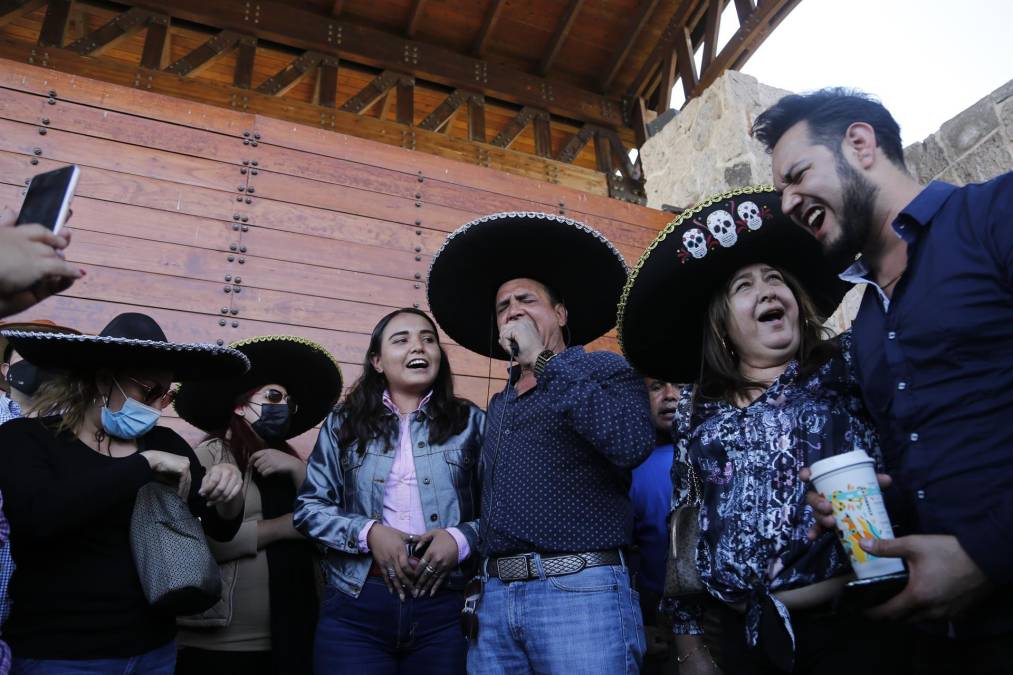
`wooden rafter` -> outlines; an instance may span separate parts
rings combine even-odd
[[[414,125],[414,78],[403,76],[397,81],[397,103],[396,118],[398,123],[408,125]]]
[[[247,89],[251,88],[253,78],[257,41],[255,37],[245,36],[239,39],[237,51],[237,58],[234,71],[233,80],[235,86]]]
[[[410,38],[414,37],[418,29],[424,10],[427,0],[413,0],[412,6],[410,12],[408,24],[405,33],[406,36]]]
[[[0,27],[19,18],[24,15],[37,9],[45,4],[45,0],[0,0]]]
[[[485,104],[484,97],[480,95],[473,95],[469,98],[468,105],[468,132],[469,140],[485,143],[486,139],[485,116]]]
[[[468,94],[459,89],[454,91],[429,114],[418,126],[419,128],[434,131],[438,131],[448,126],[457,112],[468,100]]]
[[[238,33],[228,30],[224,30],[210,37],[205,43],[194,49],[170,65],[165,71],[181,76],[194,76],[211,65],[220,58],[240,40],[242,36]]]
[[[599,131],[594,134],[596,163],[599,171],[611,177],[613,169],[612,158],[612,149],[607,135]]]
[[[538,67],[538,73],[543,76],[549,71],[556,59],[572,28],[578,14],[585,0],[570,0],[570,3],[565,12],[561,20],[558,28],[550,43],[550,47],[547,53],[543,57]]]
[[[68,50],[84,55],[97,56],[117,43],[144,28],[146,24],[155,14],[144,9],[134,7],[116,16],[105,24],[92,32],[67,45]]]
[[[346,112],[361,113],[380,100],[389,89],[397,84],[401,75],[392,71],[383,71],[358,92],[346,101],[340,109]]]
[[[661,115],[670,108],[671,91],[675,83],[676,75],[676,55],[674,49],[666,54],[660,70],[660,83],[657,89],[657,96],[654,109],[657,114]]]
[[[707,68],[700,76],[691,96],[697,96],[715,81],[720,74],[729,69],[740,69],[747,59],[772,32],[784,17],[798,4],[801,0],[764,0],[755,7],[753,11]]]
[[[508,148],[513,142],[522,132],[539,111],[529,106],[525,106],[518,113],[497,135],[493,140],[491,144],[499,147]]]
[[[633,96],[647,95],[651,93],[652,75],[674,49],[674,42],[679,30],[687,24],[699,0],[686,0],[681,3],[664,30],[659,41],[632,82],[626,94]]]
[[[551,119],[549,114],[544,112],[536,115],[533,122],[535,142],[535,154],[541,157],[552,158],[551,125]]]
[[[608,141],[611,147],[612,151],[613,162],[619,166],[622,173],[629,178],[635,181],[640,181],[642,177],[642,172],[640,167],[639,158],[637,163],[630,162],[628,151],[623,145],[622,141],[616,131],[611,129],[603,129],[598,132],[598,136],[604,136]]]
[[[174,19],[181,19],[220,29],[247,32],[263,41],[271,41],[301,50],[317,51],[377,69],[411,69],[414,76],[452,88],[476,89],[485,95],[518,105],[547,109],[557,115],[582,119],[604,126],[622,125],[622,106],[620,101],[563,80],[549,80],[498,61],[485,61],[439,46],[420,43],[357,23],[329,21],[313,10],[309,3],[285,3],[278,0],[258,0],[256,21],[247,16],[244,3],[210,3],[205,0],[125,0],[124,5],[141,5],[150,10],[169,13]]]
[[[740,25],[746,22],[746,21],[755,9],[755,4],[754,0],[734,0],[737,13]]]
[[[50,0],[47,5],[46,10],[38,40],[39,44],[43,46],[62,46],[65,37],[73,0]]]
[[[149,21],[140,63],[141,67],[159,71],[167,65],[170,47],[169,34],[170,18],[166,15],[160,15],[153,18]]]
[[[324,55],[318,52],[308,51],[299,56],[281,70],[263,82],[256,88],[258,92],[280,97],[292,88],[323,60]]]
[[[483,19],[483,24],[475,41],[472,52],[479,57],[483,56],[487,47],[490,38],[501,13],[506,0],[491,0],[488,8]]]
[[[338,59],[331,57],[326,57],[321,63],[318,72],[318,76],[316,90],[316,102],[320,105],[332,108],[336,106],[337,93],[338,89],[338,79],[339,63]]]
[[[586,123],[577,133],[570,137],[556,158],[559,162],[572,163],[580,152],[595,135],[596,130],[594,126]]]
[[[701,68],[701,71],[706,71],[716,56],[717,52],[717,42],[719,34],[720,24],[720,19],[724,2],[721,0],[710,0],[705,18],[705,22]]]
[[[641,32],[661,0],[641,0],[637,13],[629,26],[626,34],[623,39],[621,48],[617,52],[609,69],[601,84],[601,91],[607,91],[610,87],[626,61]]]
[[[344,0],[334,0],[331,11],[331,16],[335,17],[339,17],[342,13],[344,4]]]
[[[693,91],[699,79],[694,58],[692,42],[689,31],[684,25],[677,35],[674,44],[679,73],[683,86],[687,102],[692,96]]]

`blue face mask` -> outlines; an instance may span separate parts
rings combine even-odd
[[[134,439],[144,435],[154,427],[161,415],[161,411],[146,405],[126,395],[118,383],[113,379],[116,385],[125,398],[125,402],[119,411],[113,412],[105,405],[101,411],[101,421],[104,431],[111,436],[121,439]]]

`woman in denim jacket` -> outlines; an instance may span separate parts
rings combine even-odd
[[[307,469],[307,478],[297,499],[294,522],[297,529],[326,547],[325,571],[327,584],[314,646],[314,666],[316,673],[464,673],[466,644],[458,626],[465,576],[460,567],[477,545],[477,464],[484,426],[484,413],[471,403],[454,397],[451,369],[432,320],[422,311],[405,308],[386,315],[373,329],[361,376],[344,402],[324,422]]]

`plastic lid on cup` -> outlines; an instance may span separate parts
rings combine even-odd
[[[854,450],[817,461],[810,466],[811,480],[815,481],[819,478],[831,472],[844,468],[863,463],[874,464],[873,459],[863,450]]]

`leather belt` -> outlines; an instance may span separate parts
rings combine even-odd
[[[583,553],[540,557],[542,569],[546,577],[570,575],[591,567],[603,566],[622,565],[623,560],[618,550],[609,550]],[[487,574],[504,582],[533,580],[539,577],[534,561],[534,554],[527,553],[488,559]]]

